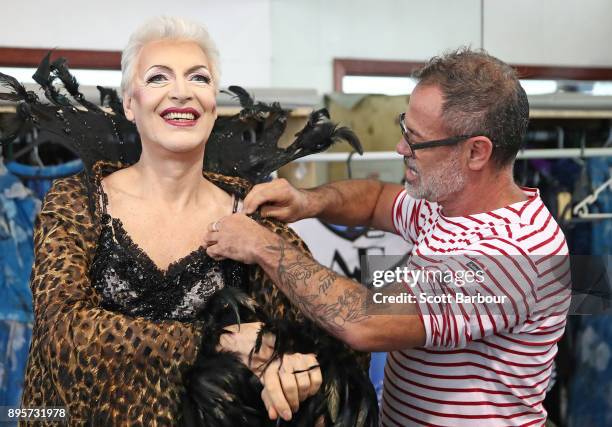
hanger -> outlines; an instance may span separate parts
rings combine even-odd
[[[610,122],[608,134],[608,136],[606,140],[603,145],[604,148],[612,146],[612,122]]]
[[[609,171],[610,178],[574,206],[573,210],[573,214],[579,218],[592,220],[603,219],[608,219],[612,218],[612,213],[595,213],[589,212],[589,206],[597,202],[599,195],[607,189],[612,190],[612,167]],[[583,153],[586,145],[584,135],[581,141],[581,161],[583,165],[583,172],[584,176],[581,173],[581,178],[585,178],[586,174],[586,160]],[[604,147],[609,146],[612,142],[612,125],[611,123],[607,140],[604,143]]]
[[[358,153],[356,150],[353,150],[349,155],[346,160],[347,174],[348,179],[352,179],[352,159],[355,154]]]
[[[612,213],[589,213],[589,206],[596,202],[600,194],[607,189],[612,190],[612,176],[608,180],[596,189],[593,193],[589,195],[576,205],[573,210],[574,215],[576,215],[581,218],[590,219],[608,219],[612,218]],[[612,174],[612,167],[610,171],[611,176]]]
[[[27,154],[29,154],[29,160],[34,164],[43,168],[44,164],[40,158],[38,150],[38,146],[44,143],[44,141],[38,140],[38,130],[35,128],[33,128],[31,133],[25,134],[24,139],[25,146],[11,155],[10,160],[13,161],[18,159]]]

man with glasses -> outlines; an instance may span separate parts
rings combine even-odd
[[[543,425],[547,414],[542,406],[558,341],[563,334],[569,301],[568,281],[562,262],[545,268],[556,256],[566,259],[568,252],[563,234],[541,200],[537,189],[521,188],[513,180],[513,163],[527,131],[529,104],[513,68],[482,51],[463,49],[434,58],[415,74],[419,81],[410,98],[406,112],[399,115],[402,138],[396,146],[406,165],[405,186],[369,180],[340,181],[307,190],[295,189],[282,179],[254,187],[244,201],[246,215],[260,207],[262,215],[290,222],[313,216],[336,224],[365,225],[397,233],[413,244],[408,266],[436,265],[435,256],[445,256],[458,268],[482,275],[479,293],[507,297],[507,304],[494,313],[492,306],[476,301],[458,305],[443,298],[407,304],[399,314],[374,314],[366,309],[374,294],[355,282],[335,274],[241,213],[226,217],[209,228],[205,237],[209,255],[260,264],[280,289],[314,321],[355,348],[366,351],[391,351],[386,365],[382,413],[382,425],[433,425],[460,426]],[[414,296],[441,289],[455,297],[459,288],[438,282],[428,288],[403,287]],[[470,262],[463,263],[454,259],[461,254],[470,254]],[[282,389],[269,391],[282,404]],[[460,289],[469,294],[475,287]]]

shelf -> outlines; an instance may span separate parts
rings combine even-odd
[[[612,119],[612,110],[577,110],[534,109],[530,109],[530,119]]]

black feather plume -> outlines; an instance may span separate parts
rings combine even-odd
[[[229,86],[227,91],[222,91],[231,96],[237,97],[242,108],[252,108],[254,105],[254,100],[252,96],[243,88],[239,86],[233,85]]]
[[[50,58],[51,52],[48,52],[39,65],[32,77],[41,87],[44,91],[46,98],[54,104],[58,106],[69,107],[73,107],[67,97],[60,93],[54,85],[55,76],[52,73]]]
[[[96,86],[100,94],[100,102],[101,106],[110,108],[115,115],[119,115],[125,117],[123,108],[121,100],[118,95],[116,90],[107,88],[100,86]]]
[[[75,77],[69,72],[65,58],[61,57],[52,63],[50,67],[51,71],[63,84],[67,92],[81,105],[89,110],[99,110],[99,108],[94,104],[86,100],[83,94],[79,90],[79,85]]]
[[[15,102],[23,101],[26,102],[36,102],[38,99],[37,95],[31,91],[27,91],[24,86],[19,83],[15,78],[11,76],[6,74],[0,73],[0,86],[4,87],[11,90],[11,92],[5,93],[0,93],[0,99]]]

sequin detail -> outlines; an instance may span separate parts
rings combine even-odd
[[[111,217],[106,211],[107,198],[100,185],[96,185],[102,200],[101,231],[97,247],[89,272],[91,284],[99,293],[102,298],[101,306],[108,310],[134,316],[155,320],[170,319],[184,321],[194,320],[213,294],[226,286],[240,287],[245,277],[245,266],[229,260],[217,261],[209,257],[202,246],[180,259],[170,264],[166,270],[161,270],[151,259],[131,238],[118,218]]]

